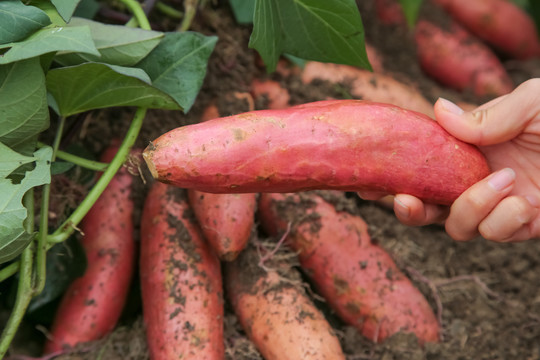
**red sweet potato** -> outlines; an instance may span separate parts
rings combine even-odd
[[[422,69],[430,76],[445,85],[461,91],[467,89],[480,96],[499,96],[511,92],[514,86],[509,76],[498,58],[488,47],[472,36],[456,23],[452,23],[448,29],[443,29],[430,22],[422,20],[417,23],[415,30],[415,37],[419,59]]]
[[[254,223],[254,216],[256,208],[256,194],[215,194],[202,192],[190,189],[188,193],[189,202],[198,221],[205,238],[218,257],[225,261],[233,261],[239,253],[245,246],[249,240],[252,227]],[[206,121],[219,116],[219,109],[214,104],[210,104],[205,110],[201,117],[201,121]]]
[[[255,345],[264,358],[268,360],[345,359],[338,338],[324,316],[314,305],[301,287],[301,279],[295,270],[291,268],[286,268],[288,278],[293,277],[293,281],[284,281],[277,269],[287,266],[274,262],[267,271],[257,266],[259,259],[255,248],[251,245],[239,257],[236,261],[226,264],[225,281],[228,296],[241,325],[249,338]],[[298,285],[293,285],[294,280]]]
[[[450,13],[453,18],[475,35],[501,51],[509,55],[518,59],[525,59],[540,55],[540,44],[535,24],[532,18],[524,11],[512,1],[504,0],[434,0]]]
[[[254,222],[254,218],[256,207],[256,194],[251,193],[247,194],[219,194],[207,193],[189,189],[188,193],[189,201],[202,230],[204,236],[216,254],[224,261],[232,261],[243,250],[249,239]]]
[[[380,74],[357,68],[352,66],[311,61],[306,64],[302,72],[302,81],[307,84],[311,84],[315,79],[329,81],[335,83],[343,83],[349,85],[351,94],[354,98],[395,105],[401,107],[411,110],[423,113],[429,116],[434,117],[433,105],[416,89],[400,82],[387,75]]]
[[[104,336],[114,328],[121,314],[128,292],[134,268],[135,256],[135,248],[132,217],[134,206],[131,196],[133,177],[124,167],[115,176],[82,221],[81,230],[83,234],[82,243],[87,259],[87,268],[84,275],[73,282],[64,295],[57,311],[50,333],[50,340],[46,343],[44,351],[47,354],[84,342],[96,340]],[[112,146],[102,155],[101,161],[110,162],[119,148]]]
[[[401,5],[395,0],[375,0],[375,7],[376,13],[378,20],[387,25],[406,25],[406,20]]]
[[[317,102],[280,110],[254,111],[175,129],[161,136],[150,144],[143,156],[155,178],[181,187],[217,193],[268,192],[290,192],[313,189],[330,189],[354,191],[373,191],[392,194],[407,193],[433,203],[450,204],[467,188],[489,174],[489,169],[485,159],[478,149],[451,136],[434,121],[422,114],[405,110],[395,106],[358,100],[335,100]]]
[[[468,90],[479,96],[499,96],[512,91],[514,86],[511,79],[498,58],[489,47],[456,23],[450,20],[444,27],[440,27],[425,19],[420,19],[415,26],[414,34],[419,61],[424,72],[440,83],[460,91]],[[383,23],[401,26],[406,30],[406,24],[402,8],[397,0],[376,0],[377,17]],[[465,13],[469,8],[475,1],[467,3]]]
[[[364,336],[376,342],[381,341],[400,331],[415,333],[420,343],[439,341],[439,325],[432,310],[424,297],[397,267],[392,259],[382,248],[371,242],[366,223],[360,217],[344,212],[338,212],[332,205],[313,193],[300,194],[261,194],[259,209],[259,218],[264,229],[271,234],[283,233],[287,227],[288,222],[294,224],[287,239],[289,245],[299,253],[300,264],[312,280],[319,292],[342,319],[359,330]]]
[[[188,205],[184,190],[172,187],[156,182],[148,193],[143,210],[141,226],[141,241],[140,272],[144,322],[146,327],[147,341],[151,359],[158,360],[167,359],[191,359],[205,360],[224,359],[222,286],[219,261],[204,241]]]
[[[269,80],[265,80],[253,79],[251,86],[251,91],[253,96],[255,100],[260,97],[266,96],[268,103],[268,108],[273,109],[281,109],[289,107],[290,96],[288,90],[280,85],[277,81]]]

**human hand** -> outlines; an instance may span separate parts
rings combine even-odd
[[[448,234],[456,240],[469,240],[479,235],[489,240],[504,242],[526,240],[540,235],[540,79],[532,79],[522,84],[511,93],[495,99],[470,112],[465,112],[454,104],[444,99],[439,99],[435,105],[435,116],[440,125],[453,135],[463,141],[477,145],[486,157],[489,164],[494,173],[467,189],[449,208],[425,203],[413,196],[402,194],[396,195],[394,199],[394,210],[399,220],[408,225],[424,225],[445,220],[445,227]]]

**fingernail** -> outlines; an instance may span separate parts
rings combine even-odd
[[[394,198],[394,202],[395,204],[394,209],[396,213],[397,214],[402,218],[404,219],[409,218],[410,214],[410,208],[403,203],[397,198]]]
[[[510,168],[505,168],[493,174],[488,181],[488,183],[494,190],[499,192],[503,190],[509,186],[514,182],[516,175],[514,171]]]
[[[454,103],[444,98],[439,98],[438,100],[442,105],[443,108],[447,111],[453,114],[458,115],[462,115],[464,112],[464,110]]]

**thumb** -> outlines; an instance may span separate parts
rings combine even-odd
[[[448,100],[440,98],[436,103],[434,107],[436,119],[440,125],[457,138],[466,142],[481,146],[491,145],[511,140],[520,134],[537,115],[540,111],[540,100],[537,96],[540,92],[540,79],[533,79],[522,84],[511,93],[495,99],[471,112],[464,111]]]

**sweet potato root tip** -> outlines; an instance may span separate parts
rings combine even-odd
[[[357,100],[335,100],[317,102],[280,110],[267,110],[250,112],[175,129],[159,137],[145,152],[145,158],[157,179],[179,187],[214,193],[288,192],[317,189],[329,189],[353,191],[375,191],[388,194],[407,193],[433,203],[450,204],[466,189],[489,174],[489,169],[485,159],[478,149],[451,136],[434,121],[421,114],[390,105]]]
[[[189,201],[206,239],[211,247],[221,260],[228,261],[232,261],[244,248],[249,240],[253,225],[257,199],[255,193],[245,194],[218,194],[206,193],[194,190],[188,190],[188,195]]]
[[[380,247],[372,243],[367,230],[367,225],[360,217],[343,212],[339,212],[330,204],[314,193],[301,193],[299,194],[261,194],[259,206],[259,219],[264,229],[271,234],[278,234],[284,232],[289,222],[294,223],[286,242],[298,253],[301,266],[312,280],[315,286],[328,303],[344,321],[355,327],[368,339],[379,342],[400,331],[415,333],[420,343],[439,341],[439,325],[433,312],[426,300],[410,281],[397,267],[389,255]]]

